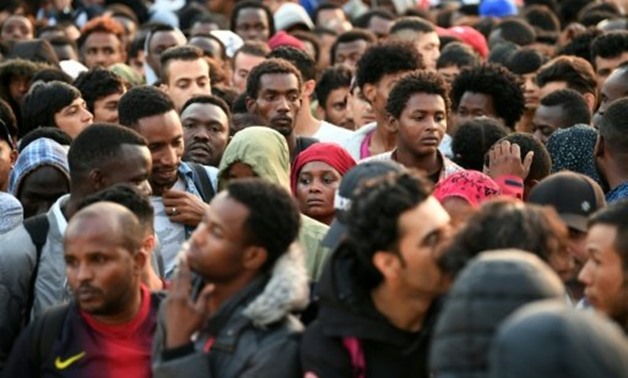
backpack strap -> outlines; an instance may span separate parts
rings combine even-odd
[[[31,275],[25,315],[25,324],[28,324],[32,308],[34,303],[35,291],[35,283],[37,278],[40,260],[43,248],[47,239],[49,227],[49,222],[46,214],[39,214],[39,215],[26,219],[23,224],[31,239],[36,248],[36,258],[34,268]]]
[[[343,345],[349,354],[353,371],[352,377],[357,378],[365,378],[366,366],[364,354],[360,341],[357,337],[343,337],[342,339]]]
[[[193,180],[196,187],[199,191],[199,193],[205,203],[209,203],[214,196],[215,195],[215,191],[212,185],[208,174],[204,167],[200,164],[188,162],[188,164],[192,170],[193,174]]]
[[[43,359],[48,357],[52,351],[53,346],[56,339],[59,335],[63,326],[64,321],[70,309],[71,303],[67,303],[50,308],[33,322],[33,342],[31,346],[31,357],[33,365],[40,369],[45,361]]]

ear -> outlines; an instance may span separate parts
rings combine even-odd
[[[143,251],[138,251],[134,254],[133,259],[134,263],[133,270],[133,274],[139,277],[141,275],[148,260],[148,256],[144,253],[141,252]]]
[[[302,96],[305,98],[310,98],[312,94],[313,94],[315,89],[316,83],[314,80],[309,80],[303,83],[303,87]]]
[[[255,99],[252,98],[247,96],[245,100],[246,104],[247,110],[249,113],[255,113],[255,107],[256,103]]]
[[[593,153],[596,158],[603,156],[605,152],[605,144],[604,140],[602,136],[598,134],[598,137],[595,144]]]
[[[385,251],[377,251],[372,258],[372,263],[377,269],[387,280],[396,278],[399,270],[401,266],[399,258],[395,254]]]
[[[95,169],[91,171],[90,171],[88,175],[88,180],[92,186],[95,190],[96,191],[98,191],[106,187],[106,184],[104,176],[101,170],[99,169]]]
[[[387,129],[392,133],[397,133],[399,129],[399,121],[395,117],[390,114],[388,114],[388,122],[386,126]]]
[[[146,251],[146,255],[148,256],[152,256],[152,254],[155,248],[156,244],[156,239],[153,233],[145,237],[142,244],[142,249]]]
[[[593,114],[595,113],[597,103],[595,95],[591,93],[585,93],[583,96],[585,99],[590,109]]]
[[[11,166],[12,168],[17,159],[18,155],[18,151],[14,149],[10,153],[10,159]]]
[[[168,94],[169,88],[169,86],[163,83],[160,83],[159,88],[162,91],[167,94]]]
[[[372,105],[375,99],[376,95],[377,87],[373,84],[365,84],[362,89],[362,92],[365,99]]]
[[[242,264],[245,269],[253,271],[260,270],[269,257],[267,251],[264,247],[256,246],[250,246],[246,248],[243,254],[242,260]]]

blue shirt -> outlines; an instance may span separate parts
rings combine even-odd
[[[608,204],[615,202],[625,199],[628,199],[628,182],[624,182],[615,188],[610,191],[606,194],[606,200]]]

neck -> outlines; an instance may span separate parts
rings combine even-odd
[[[84,195],[76,191],[70,192],[70,196],[64,207],[60,209],[68,222],[74,214],[78,211],[78,206],[88,194]]]
[[[292,161],[295,156],[296,144],[296,137],[297,139],[295,132],[293,131],[290,135],[286,136],[285,137],[290,155]]]
[[[532,127],[532,120],[534,116],[535,112],[535,110],[534,109],[530,109],[525,112],[515,126],[515,131],[520,132],[531,133],[533,132]]]
[[[437,151],[433,154],[423,156],[419,156],[413,153],[402,148],[398,148],[395,151],[395,157],[398,162],[407,167],[412,168],[416,168],[425,171],[429,175],[434,174],[442,169],[443,164],[440,160]]]
[[[604,159],[600,165],[602,168],[603,174],[611,190],[615,189],[623,183],[628,181],[628,175],[622,163],[623,159],[619,160],[611,159],[606,158],[608,159]]]
[[[296,123],[294,131],[295,135],[310,137],[317,133],[320,127],[321,121],[317,119],[311,114],[310,107],[310,102],[304,100],[301,108],[298,114],[296,119]]]
[[[404,295],[404,290],[397,290],[385,284],[382,284],[371,292],[371,297],[376,309],[386,317],[396,328],[410,332],[417,332],[421,330],[427,312],[434,298],[425,296],[419,297],[414,293],[411,295]]]
[[[383,124],[378,121],[377,126],[374,133],[369,146],[369,150],[371,153],[371,155],[375,155],[393,150],[396,145],[396,135],[388,131],[386,124]]]
[[[214,284],[214,289],[208,303],[208,308],[209,314],[215,314],[223,304],[243,289],[257,276],[258,272],[256,271],[250,273],[246,272],[230,282],[218,283]]]
[[[105,315],[92,315],[92,317],[103,324],[114,325],[125,324],[133,320],[140,310],[142,302],[142,292],[139,285],[136,280],[135,290],[131,290],[126,302],[121,311],[116,314],[104,316]]]

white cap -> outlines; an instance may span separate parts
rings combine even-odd
[[[274,14],[274,23],[277,31],[289,29],[291,27],[298,24],[305,24],[309,29],[313,29],[314,25],[312,21],[304,8],[298,4],[289,2],[281,5]]]

